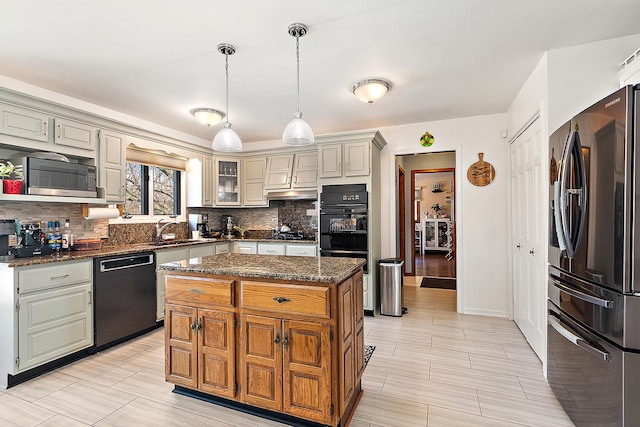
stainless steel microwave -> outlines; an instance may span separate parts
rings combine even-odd
[[[24,175],[25,194],[76,197],[88,197],[93,198],[97,197],[97,182],[96,167],[94,166],[56,160],[26,156],[15,160],[17,164],[21,164]]]

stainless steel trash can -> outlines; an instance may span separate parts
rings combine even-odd
[[[381,299],[381,314],[391,316],[401,316],[407,311],[402,306],[402,293],[403,281],[402,268],[405,260],[398,258],[388,258],[379,260],[379,271]]]

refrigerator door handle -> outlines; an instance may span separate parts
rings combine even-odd
[[[568,286],[562,283],[555,279],[552,279],[554,286],[564,292],[583,301],[606,308],[613,308],[613,301],[601,298],[600,297],[583,292]]]
[[[575,258],[581,241],[586,217],[587,198],[586,183],[586,172],[583,157],[581,144],[576,124],[576,129],[569,134],[564,150],[561,163],[560,184],[560,202],[559,207],[562,224],[562,231],[566,248],[566,253],[569,258]],[[577,210],[575,219],[577,223],[575,227],[570,226],[567,209],[571,206],[568,200],[570,196],[577,197]],[[575,188],[566,188],[569,182],[572,164],[575,164],[573,179],[578,186]]]
[[[582,338],[567,329],[561,325],[558,321],[554,315],[548,315],[548,323],[561,335],[567,340],[589,352],[607,362],[611,361],[611,355],[609,352],[603,351],[593,346]]]

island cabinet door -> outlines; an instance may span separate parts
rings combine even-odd
[[[283,320],[283,327],[284,334],[282,340],[284,368],[283,372],[284,378],[284,412],[295,416],[322,423],[329,423],[332,417],[331,390],[331,357],[330,326],[313,322]]]
[[[199,309],[197,326],[198,338],[198,388],[202,391],[220,396],[231,398],[235,397],[235,346],[234,313],[221,311]]]
[[[166,380],[171,383],[191,388],[197,388],[197,337],[195,328],[197,317],[197,309],[178,305],[167,304],[165,316],[165,370]]]
[[[241,319],[241,353],[240,357],[242,368],[241,395],[244,403],[276,411],[282,411],[282,336],[282,319],[248,315],[242,314]]]
[[[339,321],[339,338],[338,342],[339,354],[341,358],[339,366],[341,371],[340,380],[340,415],[343,414],[352,398],[355,391],[357,370],[356,365],[355,332],[355,295],[352,279],[349,278],[339,286],[339,297],[338,301]]]
[[[364,322],[363,279],[363,273],[362,270],[353,276],[353,293],[355,297],[355,306],[354,315],[355,321],[354,325],[355,329],[355,337],[356,343],[355,347],[356,353],[356,383],[360,380],[364,370]]]

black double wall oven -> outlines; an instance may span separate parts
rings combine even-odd
[[[368,255],[368,195],[365,184],[348,184],[344,185],[323,185],[320,199],[320,256],[363,258],[367,261]],[[363,272],[368,272],[366,263]]]

